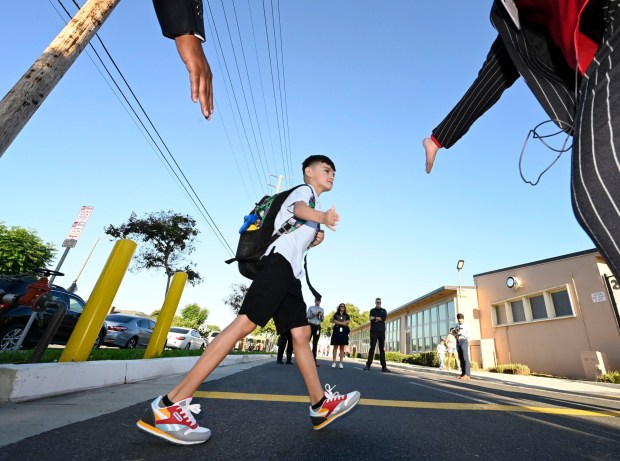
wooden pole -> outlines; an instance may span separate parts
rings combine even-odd
[[[25,125],[70,67],[113,10],[120,0],[89,0],[65,27],[30,68],[0,102],[0,157],[2,156]]]

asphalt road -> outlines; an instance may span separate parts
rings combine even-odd
[[[204,384],[196,395],[203,410],[197,419],[212,430],[213,436],[207,443],[189,447],[173,445],[138,431],[135,424],[153,396],[145,395],[142,403],[43,433],[0,448],[0,460],[124,460],[273,460],[413,460],[422,459],[539,460],[620,459],[620,400],[612,397],[597,397],[522,388],[475,379],[465,383],[450,376],[427,372],[395,369],[389,374],[380,373],[378,366],[369,372],[362,370],[363,364],[347,363],[345,369],[333,369],[324,361],[319,369],[321,380],[343,393],[355,389],[361,391],[362,401],[355,409],[321,431],[314,431],[309,421],[307,399],[304,384],[295,366],[279,365],[274,361]],[[60,406],[41,414],[40,418],[55,418],[64,409]]]

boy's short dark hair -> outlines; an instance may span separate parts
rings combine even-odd
[[[464,319],[464,315],[462,313],[458,313],[460,314],[457,314],[457,319]]]
[[[333,170],[335,173],[336,169],[336,168],[332,160],[328,157],[324,155],[312,155],[307,158],[306,158],[302,164],[302,172],[304,172],[306,167],[310,166],[314,163],[319,162],[325,163],[330,166]]]

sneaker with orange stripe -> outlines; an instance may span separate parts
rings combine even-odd
[[[192,413],[196,414],[200,413],[200,404],[191,404],[191,398],[180,401],[169,407],[162,406],[162,396],[160,396],[152,402],[144,417],[136,423],[138,428],[150,434],[164,439],[175,444],[186,445],[192,445],[206,442],[211,436],[211,431],[207,428],[198,425]]]
[[[360,393],[356,390],[345,395],[341,395],[337,392],[331,392],[335,388],[325,384],[325,400],[319,409],[315,411],[310,406],[310,417],[315,430],[319,430],[331,423],[336,419],[350,411],[359,401],[360,397]]]

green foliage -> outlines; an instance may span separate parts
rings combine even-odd
[[[230,296],[222,301],[230,307],[234,314],[238,314],[246,294],[249,288],[247,284],[232,284],[230,288],[231,288],[232,292]]]
[[[257,326],[257,327],[252,334],[252,335],[259,336],[264,336],[262,335],[271,336],[275,336],[277,333],[275,325],[273,319],[270,319],[268,323],[263,327]]]
[[[369,311],[361,312],[356,306],[351,303],[345,303],[347,313],[350,317],[350,322],[349,327],[351,330],[359,326],[369,322]],[[333,310],[326,314],[322,323],[321,324],[321,331],[323,336],[332,336],[333,324],[331,321],[337,310]]]
[[[596,381],[600,382],[611,383],[620,384],[620,372],[618,371],[610,371],[610,372],[603,374],[599,375],[596,377]]]
[[[180,316],[176,315],[173,317],[172,324],[174,326],[190,328],[200,330],[200,326],[205,322],[209,315],[209,312],[207,308],[201,308],[197,303],[192,303],[185,306],[182,310]],[[156,320],[162,312],[159,309],[154,311],[149,315]],[[219,331],[219,327],[215,326],[218,330],[208,330],[211,331]]]
[[[187,273],[189,283],[194,286],[202,282],[202,278],[194,269],[196,265],[192,262],[186,263],[186,257],[195,251],[194,241],[199,232],[196,228],[196,221],[188,215],[177,214],[171,211],[165,212],[152,212],[144,218],[140,219],[132,212],[128,222],[117,227],[110,225],[103,231],[114,238],[129,238],[142,243],[139,247],[138,252],[134,257],[131,271],[137,272],[143,269],[162,269],[168,278],[168,285],[175,272],[181,271]]]
[[[29,273],[36,268],[44,268],[48,266],[54,258],[56,251],[52,243],[46,243],[39,237],[35,231],[26,229],[18,226],[8,227],[0,223],[0,275],[20,275]]]
[[[501,364],[489,369],[490,373],[491,372],[520,375],[530,375],[530,370],[527,365],[523,364],[515,363],[517,364]],[[473,363],[472,361],[472,369],[473,367]]]
[[[212,324],[208,324],[207,326],[206,324],[206,331],[209,332],[217,332],[221,331],[221,328],[217,325]]]

